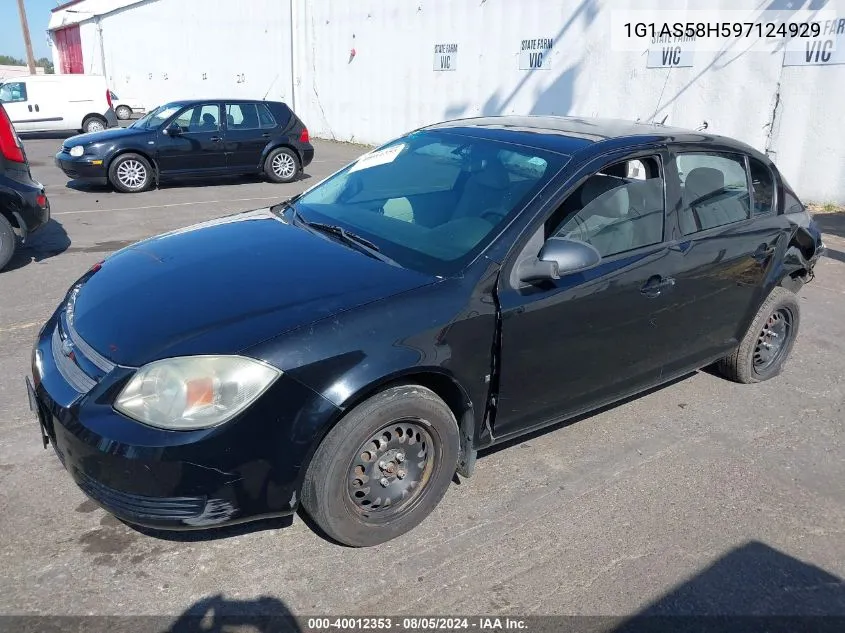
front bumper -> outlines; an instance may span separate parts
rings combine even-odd
[[[64,151],[59,151],[55,156],[55,163],[69,178],[90,181],[96,181],[104,183],[107,181],[107,172],[104,159],[100,158],[88,156],[72,157]]]
[[[177,530],[210,528],[238,522],[289,515],[296,510],[306,457],[310,455],[315,429],[337,413],[335,408],[314,392],[284,375],[241,416],[216,428],[193,431],[168,431],[149,427],[122,416],[110,404],[134,370],[117,366],[104,373],[92,360],[92,349],[75,345],[80,340],[60,311],[41,330],[33,354],[33,403],[46,438],[73,479],[88,497],[122,520],[146,527]]]

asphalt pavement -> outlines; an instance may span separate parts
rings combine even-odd
[[[108,253],[139,239],[236,211],[267,206],[317,182],[365,150],[358,146],[316,141],[316,157],[303,180],[290,185],[269,184],[256,178],[176,185],[132,196],[70,183],[51,162],[60,138],[25,139],[34,176],[46,185],[54,221],[25,248],[0,280],[0,614],[158,614],[176,617],[199,604],[214,604],[219,610],[260,611],[269,605],[300,615],[606,614],[672,613],[845,614],[845,242],[845,215],[824,216],[829,254],[818,266],[816,279],[801,291],[802,320],[799,338],[784,374],[766,383],[745,387],[703,372],[578,421],[534,435],[480,457],[474,477],[452,486],[432,516],[409,534],[379,547],[358,550],[338,546],[313,533],[303,519],[250,526],[221,534],[164,537],[142,533],[120,523],[84,497],[50,450],[43,450],[24,387],[34,336],[73,280]]]

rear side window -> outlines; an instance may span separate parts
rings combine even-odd
[[[261,128],[271,128],[276,127],[277,124],[275,119],[266,104],[258,104],[258,114]]]
[[[680,227],[683,234],[687,235],[744,220],[750,218],[750,197],[744,159],[742,155],[708,153],[678,154],[676,162],[682,186],[683,202],[680,217]]]
[[[242,130],[259,129],[260,126],[257,108],[255,104],[226,104],[227,128],[234,130]]]
[[[26,84],[23,82],[9,82],[3,84],[0,87],[0,102],[6,103],[23,102],[27,101],[27,95]]]
[[[771,170],[757,159],[749,158],[749,164],[752,186],[754,203],[753,210],[754,215],[764,215],[772,212],[775,204],[775,192],[774,179]]]

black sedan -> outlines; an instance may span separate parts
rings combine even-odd
[[[4,268],[13,257],[19,240],[24,244],[31,235],[45,226],[50,221],[50,205],[43,185],[33,179],[23,146],[2,104],[0,104],[0,271]]]
[[[306,125],[282,101],[212,100],[177,101],[160,106],[128,127],[78,135],[67,139],[55,157],[56,164],[70,178],[102,184],[110,183],[116,190],[127,193],[141,192],[165,180],[247,174],[264,174],[271,182],[292,182],[313,159],[314,151]]]
[[[421,522],[438,503],[455,474],[471,475],[478,450],[630,396],[715,362],[727,378],[748,384],[779,374],[798,335],[801,308],[794,292],[809,280],[823,248],[819,229],[769,158],[736,140],[655,125],[561,118],[509,117],[449,121],[412,132],[365,155],[299,196],[269,209],[240,213],[142,241],[115,253],[80,277],[41,330],[33,353],[31,394],[45,445],[50,443],[75,481],[97,503],[127,522],[166,529],[202,528],[305,510],[329,536],[347,545],[368,546],[394,538]]]

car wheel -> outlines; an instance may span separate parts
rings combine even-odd
[[[4,217],[0,215],[0,270],[2,270],[9,262],[14,254],[17,244],[17,237],[9,221]]]
[[[121,155],[112,161],[108,173],[109,180],[116,190],[126,193],[134,193],[141,192],[149,188],[153,178],[152,168],[148,160],[141,155],[129,153]]]
[[[115,113],[118,119],[123,120],[127,120],[131,118],[132,110],[127,106],[121,105],[116,108]]]
[[[792,349],[798,333],[800,321],[800,308],[798,300],[794,293],[782,287],[776,287],[762,305],[737,349],[719,362],[718,369],[726,377],[740,383],[754,383],[770,379],[780,373]]]
[[[100,117],[95,116],[91,116],[86,118],[83,122],[83,132],[86,133],[97,132],[105,130],[107,124],[105,120]]]
[[[266,175],[272,182],[283,183],[291,182],[296,179],[300,169],[298,157],[291,149],[285,147],[281,147],[270,152],[265,161],[264,170]]]
[[[403,385],[387,389],[356,406],[328,433],[319,446],[308,468],[303,485],[302,503],[309,515],[328,536],[341,543],[355,547],[373,546],[390,540],[412,529],[427,517],[444,495],[456,470],[459,450],[458,427],[452,411],[433,391],[417,385]]]

